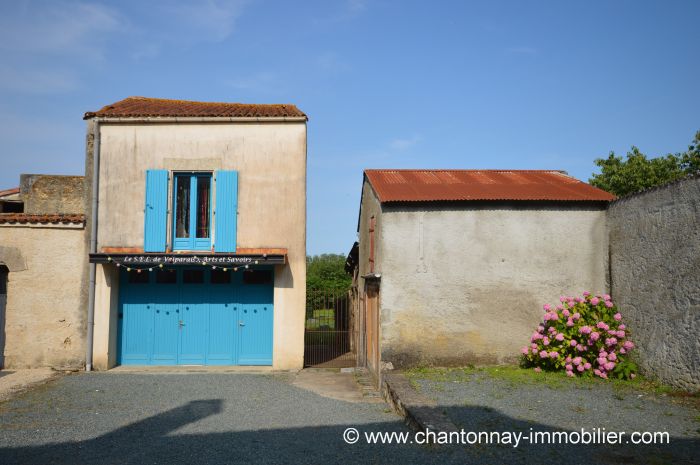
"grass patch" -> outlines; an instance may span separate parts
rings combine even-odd
[[[690,393],[645,378],[639,375],[632,380],[612,379],[606,380],[590,377],[567,377],[563,371],[555,372],[545,371],[538,373],[531,369],[527,369],[512,365],[478,367],[470,366],[454,368],[426,367],[417,367],[404,372],[413,386],[417,385],[419,381],[448,382],[481,382],[486,379],[490,379],[503,381],[513,386],[524,385],[541,385],[553,389],[557,389],[572,386],[584,389],[593,389],[597,387],[608,386],[613,389],[615,398],[623,400],[626,395],[637,394],[670,396],[681,400],[687,400],[700,406],[700,393]]]

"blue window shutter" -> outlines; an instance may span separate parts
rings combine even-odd
[[[237,219],[238,185],[238,171],[216,171],[216,194],[215,217],[215,252],[223,252],[234,253],[236,249]]]
[[[144,252],[165,252],[166,248],[167,234],[167,213],[168,181],[168,170],[147,170],[146,174],[145,219]]]

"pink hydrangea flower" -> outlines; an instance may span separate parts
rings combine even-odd
[[[544,337],[542,340],[543,345],[548,346],[550,343],[550,341],[548,337]]]
[[[579,343],[574,339],[573,338],[570,342],[570,346],[573,347],[574,347]]]
[[[549,354],[550,358],[556,358],[558,357],[558,353],[555,351],[551,351]]]
[[[621,330],[618,331],[614,333],[615,335],[616,336],[621,339],[625,337],[625,332]]]
[[[596,376],[600,376],[601,375],[601,371],[598,369],[594,369],[594,373]]]
[[[599,339],[600,335],[598,332],[592,332],[590,335],[590,339],[595,342],[596,341]]]
[[[545,311],[549,311],[551,308],[552,307],[548,304],[544,304],[543,307],[543,308]]]
[[[580,365],[582,361],[582,358],[580,356],[576,356],[578,357],[573,358],[572,363],[575,365]]]
[[[576,312],[577,313],[574,313],[572,317],[575,321],[581,318],[581,317],[580,313]]]
[[[604,379],[608,379],[608,375],[606,373],[602,372],[601,371],[600,377]]]
[[[623,324],[620,324],[618,328],[621,330],[625,330],[626,328],[627,327]]]
[[[585,370],[589,370],[592,366],[589,362],[585,362],[587,363],[583,363],[585,364],[583,365]]]
[[[538,353],[538,349],[539,348],[536,347],[532,348],[532,352],[533,354],[537,354]]]
[[[528,347],[524,347],[521,349],[521,353],[524,355],[527,355],[529,353],[529,349]]]
[[[534,370],[536,373],[540,373],[542,371],[540,367],[535,367]]]
[[[607,362],[608,364],[608,360],[605,358],[601,357],[597,359],[597,362],[600,367],[604,367]]]
[[[587,349],[584,346],[579,344],[579,345],[576,346],[576,350],[580,352],[583,352]]]
[[[621,321],[622,317],[622,316],[619,312],[614,315],[614,319],[617,321]]]
[[[633,345],[632,341],[625,341],[623,345],[623,349],[624,348],[628,351],[634,348],[634,343]]]
[[[556,328],[554,327],[549,327],[548,330],[549,333],[556,333]]]
[[[593,297],[591,300],[591,304],[595,306],[596,304],[597,306],[600,301],[598,297]]]
[[[585,296],[589,296],[591,293],[588,291],[584,291],[582,294]]]
[[[586,369],[584,369],[584,364],[583,366],[582,364],[577,366],[577,371],[582,372]]]
[[[566,371],[571,371],[573,370],[573,366],[571,364],[567,364],[565,367]]]
[[[536,343],[533,342],[531,345],[531,348],[536,348],[538,347]]]
[[[579,303],[585,302],[584,301],[584,299],[580,297],[576,297],[574,300]]]
[[[567,371],[566,374],[569,377],[573,377],[574,375],[575,374],[571,371]]]
[[[560,342],[564,340],[564,335],[562,333],[558,333],[555,337],[556,340]]]
[[[606,294],[603,296],[604,300],[608,301],[611,300],[611,296],[607,294]]]
[[[544,350],[543,350],[539,352],[539,354],[540,358],[544,358],[543,359],[548,357],[548,352]]]
[[[615,352],[610,352],[612,353],[608,354],[608,360],[612,361],[616,361],[617,359],[617,354],[616,356]]]
[[[559,300],[562,304],[563,303],[567,300],[567,297],[562,295],[563,296],[560,296]]]
[[[615,305],[610,301],[605,301],[605,305],[607,308],[611,308]]]
[[[589,326],[581,326],[583,327],[579,328],[579,332],[583,334],[590,334],[592,330]]]
[[[570,315],[570,311],[567,309],[563,309],[562,312],[563,316],[568,318]]]
[[[607,330],[609,329],[609,326],[605,323],[603,321],[599,321],[596,326],[600,329]]]
[[[605,344],[608,346],[613,346],[617,344],[617,339],[613,337],[609,338],[608,337],[605,341]]]
[[[571,356],[567,356],[565,360],[565,361],[568,365],[569,362],[570,364],[572,360]]]
[[[605,368],[608,372],[609,371],[613,370],[616,364],[613,362],[608,362],[605,364]]]

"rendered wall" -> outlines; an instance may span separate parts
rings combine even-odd
[[[632,332],[632,340],[637,344],[636,357],[645,373],[678,387],[690,390],[700,389],[700,176],[695,176],[675,183],[616,201],[609,208],[608,217],[612,287],[612,297],[619,306]]]
[[[603,206],[559,203],[531,205],[488,202],[480,204],[425,204],[421,206],[400,206],[382,205],[381,256],[381,285],[382,359],[398,367],[432,364],[451,365],[503,363],[516,361],[523,346],[542,317],[544,303],[557,303],[560,295],[579,293],[585,290],[601,293],[607,291],[607,239]]]
[[[288,265],[275,268],[275,300],[273,369],[301,368],[303,364],[303,344],[306,274],[306,125],[302,122],[282,123],[101,124],[98,228],[97,249],[104,247],[143,247],[144,219],[145,171],[149,169],[200,171],[235,170],[239,171],[239,190],[237,246],[242,248],[281,247],[288,249]],[[97,370],[112,366],[110,354],[116,351],[114,339],[110,336],[117,328],[97,328],[115,320],[113,300],[106,289],[97,289],[97,293],[94,359]],[[98,279],[98,288],[108,286],[108,279]]]
[[[45,367],[78,369],[85,363],[85,307],[87,288],[87,258],[84,235],[85,231],[83,225],[0,225],[0,263],[4,263],[8,269],[4,362],[7,369]]]

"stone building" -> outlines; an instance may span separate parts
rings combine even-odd
[[[85,226],[85,179],[81,176],[32,175],[21,175],[20,187],[0,192],[0,366],[7,368],[48,367],[74,369],[82,367],[85,359],[85,340],[86,328],[85,311],[87,299],[87,238]]]

